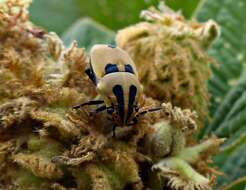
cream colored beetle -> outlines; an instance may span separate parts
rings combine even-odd
[[[142,87],[138,79],[138,74],[134,63],[127,53],[123,50],[119,48],[112,45],[94,45],[90,52],[90,61],[89,68],[85,71],[89,77],[96,86],[96,90],[103,100],[93,100],[74,107],[74,108],[78,108],[82,106],[89,105],[104,104],[95,110],[96,113],[102,111],[107,110],[107,112],[111,117],[115,124],[114,128],[117,126],[127,126],[136,124],[138,116],[146,113],[150,111],[155,111],[161,109],[159,108],[151,109],[140,112],[139,113],[139,109],[142,105],[143,101],[142,93],[143,93]]]

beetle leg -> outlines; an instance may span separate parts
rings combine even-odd
[[[96,84],[96,77],[94,73],[91,68],[87,68],[85,71],[85,72],[93,83],[95,86]]]
[[[93,111],[90,112],[90,114],[93,114],[106,110],[106,105],[104,105],[99,107]]]
[[[107,109],[106,105],[104,105],[100,107],[95,110],[96,113],[103,111]]]
[[[96,76],[92,68],[91,63],[91,58],[89,62],[89,67],[85,69],[85,72],[93,83],[95,86],[97,83],[97,81]]]
[[[77,109],[86,105],[95,105],[104,103],[104,101],[102,100],[90,100],[90,101],[74,106],[73,105],[73,109]]]

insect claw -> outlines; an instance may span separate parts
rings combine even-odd
[[[81,107],[80,105],[76,105],[78,106],[73,106],[72,109],[77,109]]]

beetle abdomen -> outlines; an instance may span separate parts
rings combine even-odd
[[[117,84],[117,86],[116,84],[113,88],[113,92],[116,98],[117,104],[117,109],[116,107],[118,114],[119,118],[120,116],[121,123],[125,123],[125,103],[124,92],[122,86]]]
[[[136,108],[133,106],[137,106],[133,104],[137,103],[136,102],[137,88],[135,85],[131,85],[129,89],[129,93],[128,108],[127,113],[126,122],[129,122],[129,120],[133,112],[133,110]]]

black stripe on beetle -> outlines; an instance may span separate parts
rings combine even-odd
[[[124,110],[124,94],[123,89],[121,85],[115,85],[113,88],[113,92],[117,100],[118,106],[117,104],[118,114],[120,118],[122,123],[124,123],[124,113],[125,115]]]
[[[116,64],[112,64],[110,63],[106,65],[105,70],[105,75],[110,73],[119,72],[119,70]]]
[[[134,107],[135,109],[134,105],[137,92],[137,90],[136,86],[132,85],[131,85],[129,89],[129,94],[128,107],[128,111],[126,121],[128,122],[129,119],[133,112]]]
[[[130,64],[126,64],[128,65],[125,65],[125,72],[126,72],[130,73],[135,74],[131,65]]]

